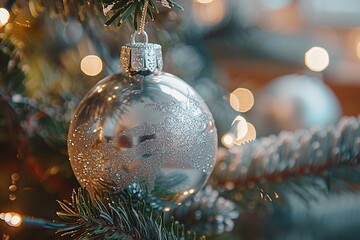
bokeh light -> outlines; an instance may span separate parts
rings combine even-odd
[[[216,25],[222,22],[225,17],[227,11],[226,2],[227,1],[221,0],[193,0],[193,14],[195,19],[199,22],[204,25],[211,26]]]
[[[240,139],[239,140],[245,137],[248,131],[248,127],[247,122],[245,118],[241,116],[237,116],[234,120],[232,124],[232,126],[235,126],[236,132],[235,137],[236,135],[236,139]]]
[[[98,56],[94,55],[88,55],[81,60],[81,69],[86,75],[91,76],[95,76],[99,74],[102,70],[103,69],[103,65],[102,61]]]
[[[328,52],[323,48],[321,47],[311,47],[305,54],[305,65],[311,70],[316,72],[320,72],[324,70],[328,67],[330,61]]]
[[[256,139],[256,130],[254,126],[250,123],[247,123],[247,127],[248,129],[247,133],[245,137],[240,139],[235,139],[233,142],[233,144],[239,145],[253,141]]]
[[[243,88],[238,88],[230,94],[230,104],[232,107],[234,109],[239,112],[246,112],[250,110],[254,104],[254,97],[250,90]]]
[[[204,4],[208,4],[214,1],[215,0],[195,0],[196,2]]]
[[[10,14],[7,9],[3,8],[0,8],[0,27],[1,27],[7,24],[10,18]]]
[[[223,135],[221,139],[222,144],[227,148],[231,148],[234,144],[235,136],[231,133],[227,133]]]
[[[17,227],[21,225],[22,221],[22,216],[17,213],[11,212],[7,212],[9,213],[0,213],[0,219],[4,221],[10,226],[15,227]]]
[[[356,48],[356,53],[358,58],[360,59],[360,39],[357,43]]]

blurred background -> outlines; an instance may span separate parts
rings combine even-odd
[[[234,138],[234,120],[240,122],[244,119],[255,127],[257,138],[277,134],[284,130],[293,131],[297,129],[335,124],[343,115],[358,115],[360,111],[360,1],[354,0],[186,0],[178,2],[184,7],[184,11],[161,8],[155,22],[149,22],[146,29],[152,42],[158,42],[163,46],[165,70],[184,79],[197,90],[207,103],[213,114],[218,128],[219,142],[224,148],[230,148],[237,144]],[[98,81],[108,75],[121,71],[119,64],[120,47],[129,41],[132,32],[124,26],[118,29],[104,27],[105,17],[88,14],[81,24],[75,16],[62,19],[60,14],[49,9],[45,15],[33,1],[10,1],[0,0],[0,26],[2,42],[1,54],[0,105],[0,212],[12,211],[48,219],[56,219],[55,211],[59,210],[55,199],[69,199],[73,188],[79,187],[69,164],[66,147],[67,129],[74,110],[84,94]],[[3,239],[25,239],[35,230],[24,227],[10,228],[4,223],[0,223],[0,231]],[[284,239],[341,239],[337,238],[314,238],[315,235],[306,235],[290,232]],[[262,236],[243,238],[248,239],[282,239],[271,231],[264,231]],[[53,231],[38,230],[38,239],[54,239]],[[299,221],[307,221],[303,211],[299,210]],[[248,101],[248,107],[242,108],[241,101]],[[327,228],[340,223],[335,222],[325,226]]]

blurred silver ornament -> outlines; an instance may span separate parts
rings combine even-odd
[[[115,193],[134,185],[145,186],[143,190],[148,192],[153,199],[158,199],[164,207],[173,207],[195,193],[205,184],[213,169],[217,147],[217,133],[213,118],[205,103],[193,89],[178,77],[162,71],[161,45],[147,43],[147,34],[144,43],[135,42],[135,34],[132,43],[122,47],[121,54],[121,62],[124,72],[107,77],[99,82],[83,99],[76,111],[70,126],[68,145],[70,160],[74,172],[80,184],[89,189],[92,194],[98,192],[107,191]]]
[[[301,128],[307,128],[315,126],[323,126],[329,124],[335,124],[341,116],[341,106],[336,96],[328,86],[320,79],[314,76],[300,75],[293,74],[280,77],[271,82],[265,89],[262,94],[258,99],[256,109],[258,113],[254,118],[258,131],[262,135],[268,135],[272,133],[277,133],[283,130],[292,131]],[[259,121],[267,121],[262,123]]]

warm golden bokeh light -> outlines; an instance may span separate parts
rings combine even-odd
[[[247,122],[245,118],[241,116],[237,116],[232,123],[232,126],[235,126],[236,130],[235,137],[236,135],[236,139],[241,139],[245,137],[248,131],[248,127]]]
[[[204,4],[208,4],[214,1],[215,0],[195,0],[196,2]]]
[[[218,24],[222,22],[226,14],[227,9],[226,8],[226,1],[222,0],[193,0],[193,14],[196,20],[205,25],[214,25]]]
[[[356,53],[358,58],[360,59],[360,39],[357,43],[356,48]]]
[[[16,227],[20,226],[22,222],[22,218],[21,215],[18,214],[13,212],[9,212],[7,213],[0,213],[0,219],[4,221],[10,226],[15,227]]]
[[[223,135],[221,139],[222,144],[227,148],[231,148],[234,144],[235,137],[234,135],[230,133],[227,133]]]
[[[15,215],[11,218],[10,223],[10,225],[15,227],[20,226],[20,225],[22,221],[22,219],[20,215]]]
[[[98,56],[94,55],[88,55],[81,60],[81,69],[86,75],[91,76],[95,76],[99,74],[102,70],[103,69],[103,65],[102,61]]]
[[[248,129],[247,133],[245,137],[241,139],[236,139],[234,140],[234,144],[239,145],[252,141],[254,141],[256,138],[256,130],[254,126],[250,123],[247,123],[248,127]]]
[[[305,65],[311,70],[316,72],[320,72],[324,70],[328,67],[330,61],[328,52],[323,48],[319,47],[311,47],[305,54]]]
[[[238,88],[230,94],[230,104],[236,111],[241,112],[246,112],[250,110],[254,104],[254,97],[250,90],[243,88]]]
[[[7,9],[3,8],[0,8],[0,27],[1,27],[7,24],[10,18],[10,14]]]

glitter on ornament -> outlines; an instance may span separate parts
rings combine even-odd
[[[161,72],[162,63],[160,46],[156,44],[140,43],[133,43],[122,48],[121,64],[125,72],[107,77],[98,83],[83,99],[76,111],[70,127],[68,145],[71,164],[74,172],[81,185],[88,188],[92,195],[104,191],[117,192],[127,188],[133,184],[144,185],[151,196],[159,201],[163,207],[173,207],[195,193],[205,184],[213,169],[217,147],[217,133],[212,116],[205,103],[201,98],[192,88],[179,78],[168,73]]]

